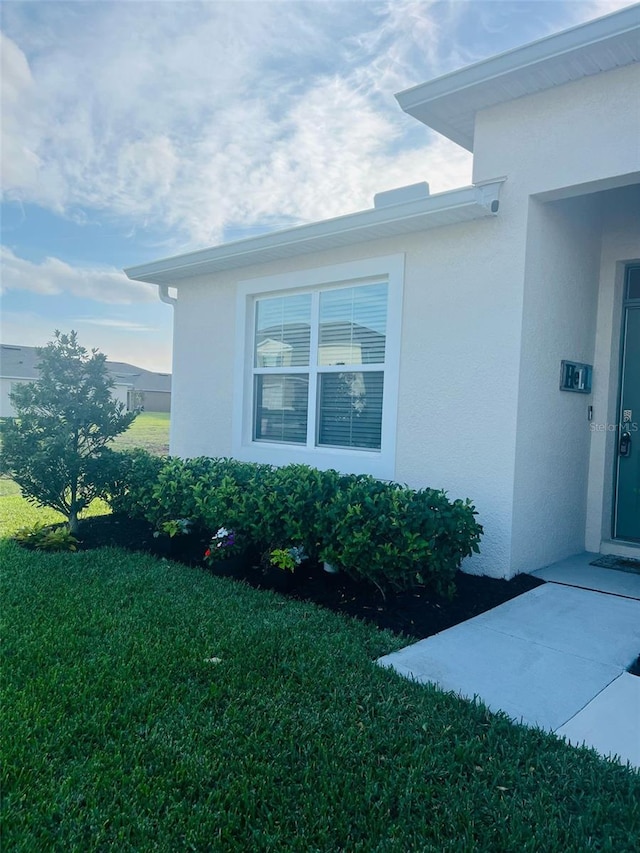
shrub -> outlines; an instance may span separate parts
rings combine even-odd
[[[138,412],[126,412],[123,404],[112,398],[114,382],[106,367],[106,356],[94,349],[90,354],[78,344],[76,332],[66,335],[56,331],[54,340],[39,350],[39,377],[36,381],[18,385],[9,395],[17,415],[2,424],[3,447],[2,472],[10,474],[17,483],[28,501],[57,510],[66,518],[71,532],[77,532],[79,514],[95,497],[103,497],[113,476],[111,452],[107,445],[131,425]]]
[[[145,518],[154,500],[154,490],[159,474],[166,462],[166,458],[155,456],[140,448],[113,453],[116,460],[114,475],[106,499],[114,512],[125,514],[132,518],[140,519]]]
[[[300,542],[306,554],[313,559],[318,559],[323,545],[331,536],[332,528],[332,519],[327,509],[339,491],[344,480],[335,470],[322,471],[305,465],[289,465],[274,471],[273,485],[279,505],[283,508],[283,531],[285,543]]]
[[[67,527],[53,527],[37,521],[34,525],[18,529],[13,538],[23,546],[37,550],[48,551],[77,551],[78,539],[73,536]]]
[[[368,580],[382,589],[402,590],[418,583],[429,584],[442,594],[448,594],[462,559],[477,551],[482,529],[475,519],[476,512],[470,501],[449,501],[445,492],[431,489],[416,491],[396,483],[383,482],[367,475],[339,475],[335,470],[321,471],[302,464],[278,468],[223,458],[159,459],[141,451],[120,455],[131,463],[119,486],[113,509],[129,507],[131,514],[141,514],[160,529],[186,518],[212,534],[208,562],[235,554],[261,558],[265,564],[275,561],[292,570],[291,549],[299,549],[311,559],[327,561],[355,578]],[[217,536],[220,531],[233,534],[232,546],[222,549]]]
[[[431,489],[423,489],[411,493],[411,512],[418,521],[423,535],[429,537],[430,547],[430,554],[426,565],[423,570],[426,580],[431,574],[435,577],[445,574],[453,575],[464,559],[480,551],[479,545],[484,529],[476,520],[477,512],[470,499],[450,501],[444,491]]]
[[[239,484],[235,478],[236,472],[230,472],[223,480],[220,495],[216,496],[216,502],[222,509],[226,504],[226,517],[231,518],[231,526],[235,532],[238,545],[244,544],[244,551],[250,551],[254,559],[259,559],[268,564],[268,555],[271,550],[285,545],[285,518],[286,508],[282,505],[276,483],[276,469],[271,466],[255,465],[242,472],[248,477]]]
[[[294,546],[301,547],[309,558],[317,560],[323,543],[331,533],[330,520],[326,510],[336,493],[342,478],[334,470],[322,471],[303,464],[293,464],[278,468],[272,468],[268,466],[256,466],[254,474],[243,493],[242,518],[238,520],[238,525],[261,553],[267,555],[273,550],[286,550]]]
[[[441,594],[451,594],[456,572],[463,558],[477,551],[482,529],[475,520],[475,508],[467,501],[449,502],[444,492],[428,489],[417,492],[395,483],[382,482],[367,476],[347,478],[328,509],[333,529],[332,534],[321,551],[321,558],[354,577],[367,579],[383,590],[387,588],[402,590],[419,583],[431,585]]]
[[[303,549],[297,545],[286,549],[274,549],[268,553],[269,564],[284,571],[294,572],[297,567],[308,558]]]
[[[327,520],[325,510],[336,491],[340,478],[336,471],[320,471],[305,465],[292,465],[281,468],[242,462],[232,459],[202,457],[188,460],[174,458],[166,460],[157,474],[145,512],[146,519],[157,525],[163,520],[182,516],[191,518],[196,524],[212,532],[222,527],[235,531],[237,550],[251,550],[262,554],[277,548],[287,548],[297,543],[312,557],[317,559],[321,542],[327,535]]]
[[[160,525],[162,521],[178,517],[195,518],[195,503],[193,495],[195,486],[200,482],[207,482],[212,476],[215,461],[204,457],[185,461],[177,457],[167,457],[158,473],[152,491],[152,499],[146,510],[145,516],[149,522]]]
[[[263,498],[267,491],[266,481],[272,470],[271,466],[240,462],[229,458],[208,459],[209,465],[206,476],[200,478],[192,488],[187,505],[193,500],[193,517],[201,526],[213,532],[221,528],[234,530],[236,553],[248,550],[257,543],[253,542],[252,527],[256,515],[262,512]],[[185,465],[197,462],[201,460],[189,460]]]
[[[193,522],[187,518],[179,518],[165,521],[160,524],[158,529],[153,534],[156,539],[162,536],[167,536],[172,539],[176,537],[187,536],[192,530]]]
[[[212,532],[223,528],[233,530],[236,534],[235,552],[247,551],[257,547],[260,539],[254,527],[257,519],[269,517],[267,513],[269,488],[267,481],[273,470],[270,466],[257,465],[226,458],[199,457],[191,459],[167,458],[159,471],[152,489],[151,498],[145,512],[147,520],[157,525],[165,520],[181,516],[190,518],[196,526]]]

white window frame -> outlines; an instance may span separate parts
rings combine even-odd
[[[278,465],[303,463],[322,469],[334,468],[344,473],[365,473],[386,479],[393,479],[395,474],[396,439],[403,293],[405,257],[404,253],[240,281],[237,287],[236,316],[236,347],[234,365],[233,456],[241,460]],[[277,296],[370,283],[372,281],[385,281],[388,285],[387,323],[384,365],[375,365],[376,369],[384,371],[381,448],[377,450],[286,444],[253,439],[253,375],[255,312],[256,298]]]

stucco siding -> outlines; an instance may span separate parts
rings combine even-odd
[[[479,182],[505,175],[529,194],[552,192],[560,189],[592,183],[617,181],[620,177],[640,172],[640,65],[636,64],[590,77],[478,112],[476,121],[473,181]]]
[[[501,199],[500,215],[510,222],[504,233],[511,246],[517,276],[525,259],[516,461],[513,494],[513,531],[510,573],[528,571],[593,545],[603,526],[603,502],[611,499],[613,452],[605,461],[603,448],[593,456],[591,431],[586,407],[598,399],[593,418],[610,417],[617,390],[618,353],[612,343],[615,325],[612,305],[613,271],[617,260],[631,259],[629,207],[638,188],[608,189],[640,179],[640,66],[629,66],[525,97],[480,112],[476,118],[474,182],[507,175]],[[595,364],[594,393],[588,396],[558,391],[560,362],[563,358]],[[626,193],[625,213],[612,218],[609,207]],[[607,393],[606,404],[596,395]]]
[[[231,455],[233,395],[233,364],[235,317],[235,284],[231,273],[210,278],[196,278],[181,286],[174,310],[174,343],[171,434],[170,446],[172,454],[184,457]]]
[[[564,359],[593,364],[598,299],[601,235],[601,212],[597,197],[587,197],[543,204],[532,198],[529,208],[515,477],[512,572],[528,571],[583,550],[589,465],[590,433],[587,408],[591,403],[590,396],[559,390],[560,362]]]
[[[509,262],[510,248],[503,238],[507,224],[499,218],[461,228],[439,229],[425,236],[420,247],[407,254],[398,429],[396,478],[413,486],[430,485],[446,488],[453,497],[470,497],[477,505],[485,532],[483,554],[468,562],[466,569],[498,576],[509,571],[510,557],[511,497],[515,448],[515,425],[520,337],[521,293]]]

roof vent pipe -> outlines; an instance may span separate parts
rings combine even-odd
[[[374,195],[374,207],[377,209],[416,201],[423,200],[429,197],[429,185],[425,182],[420,182],[415,184],[409,185],[378,193]]]

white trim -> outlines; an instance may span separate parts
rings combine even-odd
[[[320,308],[320,300],[312,298],[311,303],[312,314],[311,319],[310,353],[317,353],[319,344]],[[309,383],[308,394],[308,399],[315,401],[317,407],[318,381],[317,364],[315,370],[308,370],[308,379]],[[317,414],[316,416],[307,418],[307,446],[312,446],[315,442]]]
[[[603,422],[617,423],[619,415],[618,409],[620,398],[620,378],[625,310],[626,269],[640,262],[636,247],[627,245],[604,250],[600,262],[597,320],[593,361],[595,376],[599,378],[594,384],[592,402],[595,412],[600,412],[598,419]],[[586,551],[623,556],[626,543],[612,539],[615,501],[615,469],[617,465],[618,443],[617,431],[607,430],[592,431],[590,448],[585,537]],[[640,544],[631,544],[631,548],[639,548]]]
[[[635,543],[630,541],[620,540],[602,540],[599,550],[601,554],[610,556],[627,557],[633,559],[640,559],[640,543]]]
[[[236,301],[236,345],[234,359],[234,386],[232,455],[241,460],[280,465],[297,462],[324,469],[333,468],[346,473],[368,473],[384,479],[393,479],[395,474],[396,437],[405,254],[397,254],[341,264],[310,269],[281,275],[245,280],[238,283]],[[253,362],[252,330],[253,324],[252,306],[257,295],[269,293],[287,292],[343,284],[356,284],[364,280],[383,278],[388,282],[387,332],[384,370],[385,374],[381,451],[371,451],[321,447],[313,448],[252,441]]]
[[[500,191],[504,178],[430,196],[425,199],[368,210],[242,240],[130,268],[123,270],[129,279],[151,283],[177,286],[181,280],[231,269],[245,268],[252,265],[337,248],[492,216],[498,212]]]

